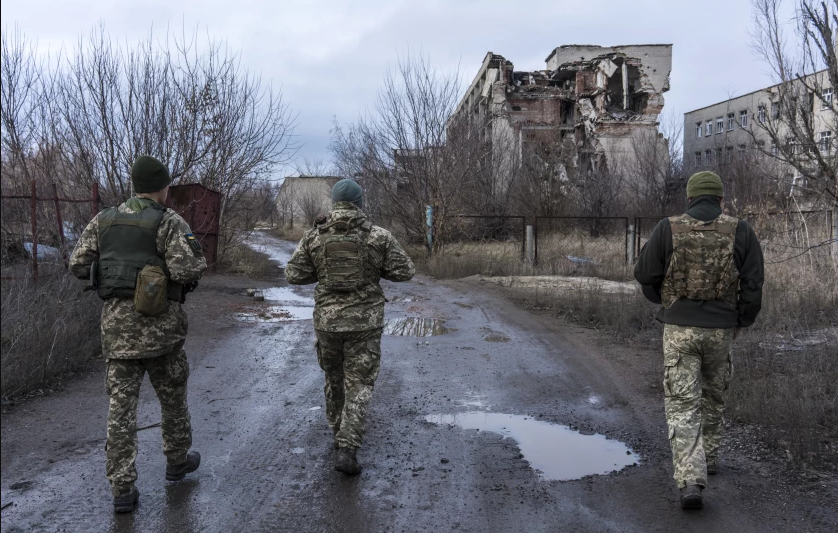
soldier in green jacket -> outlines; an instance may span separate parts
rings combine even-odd
[[[107,428],[106,473],[111,485],[115,512],[132,512],[138,503],[139,493],[136,487],[137,425],[137,408],[141,381],[147,371],[161,405],[163,450],[167,458],[166,480],[174,481],[197,469],[200,463],[200,454],[190,450],[192,440],[191,425],[187,402],[187,382],[189,367],[183,347],[187,332],[187,317],[182,305],[188,287],[192,289],[207,267],[200,245],[183,219],[173,211],[164,207],[171,179],[167,168],[158,160],[148,156],[140,156],[132,167],[131,177],[136,195],[116,208],[108,208],[98,214],[85,228],[70,258],[70,272],[80,279],[88,279],[104,302],[101,320],[102,351],[107,362],[106,385],[110,398]],[[146,307],[148,297],[157,301],[156,307]],[[143,281],[147,272],[152,272],[151,281]]]
[[[635,269],[635,276],[648,300],[662,305],[656,318],[665,324],[663,338],[665,407],[674,467],[674,476],[681,492],[682,509],[697,509],[703,506],[702,491],[707,483],[707,475],[716,474],[724,407],[724,392],[728,387],[732,374],[731,349],[736,330],[753,324],[760,310],[763,280],[763,256],[757,237],[747,222],[723,214],[721,206],[724,190],[721,178],[710,172],[700,172],[690,177],[687,186],[689,205],[685,214],[661,220],[644,246]]]
[[[316,282],[314,320],[318,361],[325,374],[326,416],[335,436],[335,446],[339,448],[335,469],[349,475],[361,473],[355,453],[363,441],[365,416],[371,400],[375,381],[379,373],[385,296],[379,282],[381,278],[397,282],[409,281],[415,272],[412,261],[391,233],[369,222],[362,210],[363,192],[360,186],[352,180],[345,179],[338,182],[332,190],[333,207],[328,217],[323,217],[302,239],[285,269],[286,279],[290,284],[310,284]]]

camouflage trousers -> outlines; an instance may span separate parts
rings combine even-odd
[[[114,496],[129,489],[137,479],[135,464],[137,453],[137,412],[140,387],[146,371],[160,402],[163,449],[169,463],[178,464],[183,462],[192,443],[191,422],[187,404],[187,381],[189,369],[185,352],[181,348],[168,354],[145,359],[111,359],[107,360],[106,387],[110,396],[107,430],[106,457],[106,474],[111,483]]]
[[[734,328],[722,329],[681,326],[666,324],[663,333],[665,407],[674,467],[674,477],[680,488],[690,485],[707,486],[707,460],[715,460],[720,443],[724,409],[724,392],[728,387],[732,374],[732,365],[730,355],[734,333]]]
[[[329,425],[335,432],[335,441],[341,447],[360,447],[363,440],[366,413],[371,401],[375,382],[379,373],[381,353],[380,348],[382,329],[354,332],[328,332],[316,329],[318,363],[325,373],[325,384],[326,414]]]

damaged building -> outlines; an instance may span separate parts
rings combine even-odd
[[[566,45],[555,48],[546,59],[546,70],[516,71],[512,62],[500,55],[489,52],[465,95],[458,105],[454,118],[469,118],[469,123],[482,125],[481,137],[492,144],[492,156],[499,173],[511,177],[515,158],[507,158],[506,154],[520,155],[527,143],[549,135],[556,149],[561,151],[562,176],[606,169],[617,170],[633,156],[633,138],[650,133],[662,143],[667,142],[657,135],[658,118],[664,105],[663,93],[669,90],[672,44],[601,47],[593,45]]]

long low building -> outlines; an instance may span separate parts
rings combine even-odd
[[[741,157],[772,156],[776,164],[772,168],[784,182],[795,184],[798,172],[791,166],[780,161],[789,154],[804,158],[812,155],[807,153],[816,148],[823,153],[830,154],[834,153],[836,119],[834,92],[825,70],[807,76],[804,83],[799,81],[775,85],[709,105],[684,114],[684,166],[690,171],[721,168]],[[785,102],[793,102],[799,112],[796,116],[801,118],[806,114],[811,120],[812,139],[809,146],[797,151],[788,145],[801,141],[788,136],[789,111],[783,109],[783,105],[793,105]]]

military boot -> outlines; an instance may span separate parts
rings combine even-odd
[[[716,475],[718,472],[718,462],[717,458],[713,457],[708,457],[706,462],[707,472],[708,475]]]
[[[696,509],[701,509],[703,506],[702,487],[698,485],[690,485],[681,489],[681,508],[685,510]]]
[[[357,460],[356,456],[357,448],[345,447],[339,448],[335,465],[335,470],[339,471],[351,476],[359,474],[362,469]]]
[[[117,513],[128,513],[133,512],[138,503],[139,496],[139,492],[133,485],[130,490],[122,492],[113,498],[114,511]]]
[[[200,454],[196,451],[188,451],[186,460],[182,463],[176,465],[168,464],[167,463],[165,479],[168,481],[177,481],[183,479],[186,474],[193,472],[198,469],[201,459]]]

